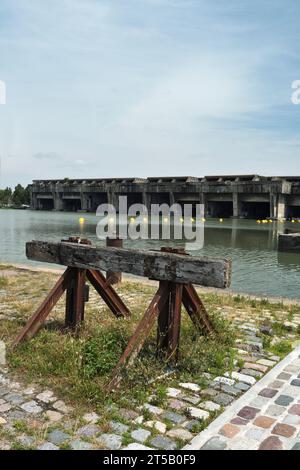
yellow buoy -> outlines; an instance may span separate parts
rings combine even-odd
[[[130,220],[130,222],[135,222],[135,218],[133,217],[131,217]]]
[[[295,223],[295,220],[294,219],[290,222]]]
[[[85,220],[84,217],[80,217],[79,219],[79,223],[82,224],[86,221]]]
[[[202,218],[201,221],[204,222],[207,220],[204,218]]]
[[[262,222],[259,220],[255,221],[259,224]]]
[[[221,224],[223,222],[223,218],[220,218],[219,221]]]

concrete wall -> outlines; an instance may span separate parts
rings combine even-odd
[[[300,177],[264,177],[256,175],[231,175],[227,176],[208,176],[203,178],[187,177],[168,177],[142,179],[136,178],[120,179],[66,180],[35,180],[31,186],[31,208],[36,209],[53,209],[58,211],[71,210],[95,211],[99,204],[108,202],[114,205],[118,210],[118,196],[127,195],[129,204],[143,202],[150,210],[150,205],[154,203],[200,203],[204,204],[207,216],[222,217],[239,217],[259,218],[263,217],[282,218],[300,212]]]

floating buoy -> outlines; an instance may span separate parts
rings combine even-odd
[[[295,223],[295,220],[293,218],[291,222],[294,223]]]
[[[79,223],[82,224],[85,222],[85,218],[84,217],[80,217],[79,219]]]
[[[135,222],[135,218],[133,217],[131,217],[130,220],[130,222]]]
[[[255,221],[259,224],[262,222],[259,220]]]
[[[204,222],[207,220],[204,218],[202,218],[201,221]]]
[[[219,221],[221,224],[223,222],[223,218],[220,218]]]
[[[192,216],[190,220],[192,222],[194,222],[195,220]]]

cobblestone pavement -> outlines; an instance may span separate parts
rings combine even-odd
[[[217,377],[205,373],[189,382],[174,381],[168,389],[163,403],[158,404],[154,390],[141,407],[133,403],[131,409],[108,407],[111,418],[107,420],[94,409],[87,409],[79,415],[62,396],[56,396],[53,391],[35,384],[25,386],[20,379],[14,377],[8,367],[0,368],[0,449],[30,449],[47,450],[72,449],[76,450],[93,449],[148,449],[211,448],[217,449],[252,448],[298,448],[300,424],[300,353],[297,349],[282,362],[279,357],[264,349],[263,332],[275,345],[279,338],[271,326],[281,322],[285,329],[284,337],[292,342],[297,338],[300,322],[299,309],[289,318],[284,307],[274,315],[271,309],[261,307],[259,317],[253,314],[252,307],[244,308],[236,306],[225,305],[219,308],[221,314],[230,319],[237,330],[235,369]],[[12,321],[17,317],[20,302],[13,304],[3,288],[0,306],[0,320]],[[130,307],[141,300],[135,293],[123,293],[122,297]],[[91,291],[90,307],[99,304],[99,298]],[[24,273],[23,289],[26,278]]]
[[[221,412],[241,397],[246,400],[247,393],[243,396],[269,370],[279,361],[279,357],[263,352],[251,352],[243,355],[245,363],[242,368],[217,378],[205,373],[206,387],[193,382],[181,383],[167,389],[167,398],[162,406],[155,405],[155,395],[149,397],[142,407],[135,409],[111,409],[112,418],[109,423],[103,421],[101,416],[94,412],[74,416],[72,408],[50,390],[45,390],[36,385],[25,388],[21,382],[13,380],[8,369],[1,368],[0,379],[0,449],[17,449],[21,448],[43,450],[72,449],[76,450],[93,449],[178,449],[191,442],[197,442],[199,429]],[[257,396],[244,404],[234,417],[228,420],[202,447],[223,448],[259,447],[260,443],[266,447],[280,447],[297,446],[297,437],[300,425],[300,358],[296,358],[274,377],[268,379],[268,383],[263,386]],[[246,336],[246,346],[250,336]],[[254,334],[253,326],[250,334]]]
[[[298,347],[275,367],[271,371],[240,399],[238,400],[222,414],[205,430],[193,439],[191,443],[184,449],[220,450],[300,450],[300,347]]]

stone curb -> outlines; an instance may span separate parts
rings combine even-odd
[[[290,362],[299,357],[300,351],[300,344],[294,350],[275,366],[259,381],[255,384],[220,415],[203,431],[193,438],[190,443],[183,447],[182,450],[198,450],[212,437],[216,435],[216,434],[222,426],[230,421],[235,415],[237,411],[250,401],[256,397],[259,391],[272,381]]]

